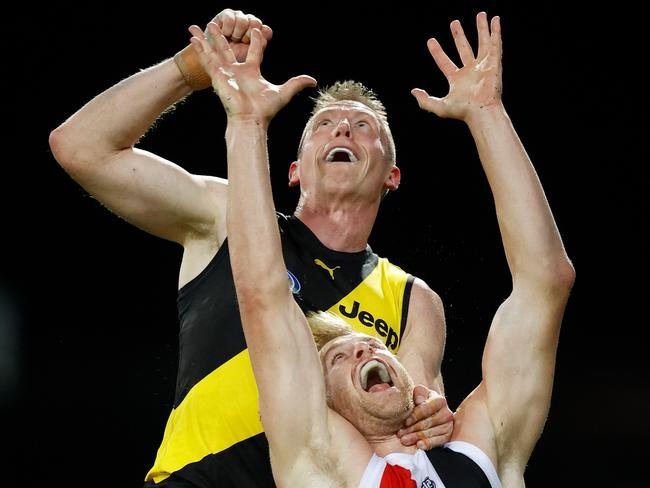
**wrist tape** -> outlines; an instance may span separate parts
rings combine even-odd
[[[210,87],[212,84],[211,79],[202,67],[198,58],[198,55],[191,44],[190,44],[175,55],[173,59],[188,85],[192,90],[197,91]]]

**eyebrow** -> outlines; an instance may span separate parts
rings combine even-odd
[[[375,337],[371,336],[362,336],[358,338],[364,342],[371,343],[379,348],[383,350],[386,349],[384,344]],[[343,344],[338,344],[329,348],[323,357],[323,363],[327,363],[332,352]],[[333,340],[336,341],[338,338]],[[345,337],[344,335],[340,337]]]

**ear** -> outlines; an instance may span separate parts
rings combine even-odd
[[[395,165],[393,165],[390,170],[390,173],[387,178],[384,182],[383,188],[393,191],[398,189],[401,179],[401,172],[399,168]]]
[[[296,186],[300,184],[299,169],[299,161],[295,161],[291,163],[289,170],[289,178],[288,187],[292,187]]]

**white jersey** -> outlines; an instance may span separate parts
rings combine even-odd
[[[452,488],[459,486],[457,480],[449,479],[443,481],[424,451],[418,450],[415,454],[393,453],[382,458],[374,454],[368,464],[360,482],[359,488]],[[466,456],[476,463],[487,479],[477,480],[477,487],[485,481],[490,488],[501,488],[501,484],[493,464],[485,453],[474,445],[460,441],[455,441],[447,444],[443,447]]]

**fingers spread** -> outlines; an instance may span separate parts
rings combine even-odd
[[[417,102],[421,109],[431,112],[437,115],[442,116],[444,105],[442,99],[434,97],[428,95],[427,92],[421,89],[413,89],[411,92],[416,99]]]
[[[454,41],[462,62],[464,66],[466,66],[474,61],[474,53],[464,33],[462,26],[458,20],[454,20],[450,26]]]
[[[491,42],[491,50],[494,55],[499,59],[501,59],[502,51],[501,27],[500,20],[500,16],[494,16],[491,21],[491,32],[490,36]]]
[[[220,57],[223,62],[231,63],[235,63],[236,59],[234,54],[230,48],[229,44],[218,25],[214,22],[209,22],[207,29],[207,33],[208,41],[213,48],[213,51]]]
[[[200,54],[204,52],[203,43],[205,39],[203,31],[196,25],[193,25],[188,28],[193,37],[190,40],[194,47],[196,52]]]
[[[488,54],[491,42],[490,41],[490,33],[487,20],[487,16],[485,12],[479,12],[476,19],[477,30],[479,43],[477,57],[479,60],[484,58]]]
[[[427,46],[436,64],[442,72],[447,78],[452,74],[458,69],[454,62],[448,57],[438,42],[435,38],[431,38],[427,43]]]
[[[313,77],[306,75],[300,75],[290,79],[280,87],[281,92],[282,96],[286,104],[294,96],[305,88],[309,86],[313,87],[317,85],[317,81]]]

